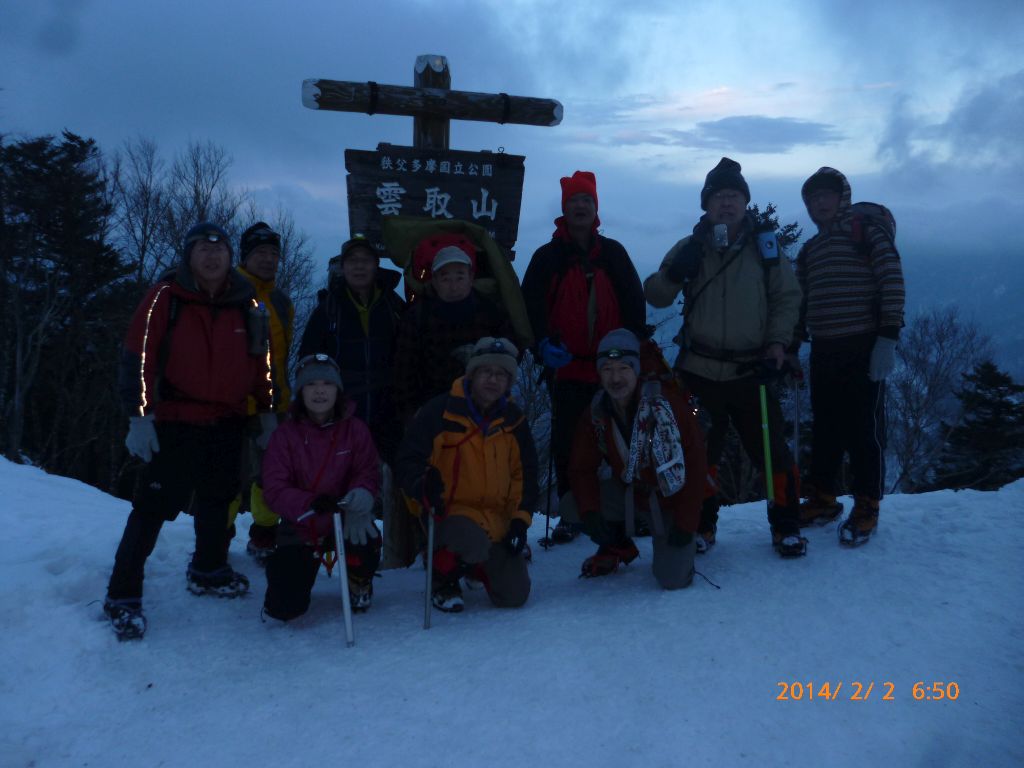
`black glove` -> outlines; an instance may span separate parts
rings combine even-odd
[[[316,497],[311,504],[311,508],[317,515],[332,514],[337,511],[338,498],[336,497],[323,494]]]
[[[670,527],[667,536],[667,542],[670,546],[682,548],[688,545],[693,541],[694,537],[693,533],[682,530],[674,524]]]
[[[445,484],[439,470],[432,465],[425,473],[423,481],[423,495],[425,502],[430,507],[436,519],[442,517],[446,514],[444,501],[445,491]]]
[[[528,526],[523,520],[516,518],[510,522],[508,531],[503,541],[509,552],[513,554],[521,554],[527,542],[527,534]]]
[[[677,283],[681,283],[696,277],[699,270],[701,261],[704,255],[704,244],[711,227],[703,217],[694,228],[692,235],[688,242],[677,252],[668,268],[667,275],[670,280]]]

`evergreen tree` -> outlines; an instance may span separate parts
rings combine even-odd
[[[1024,386],[1018,384],[990,360],[975,365],[973,371],[963,375],[965,385],[955,393],[962,406],[962,420],[950,429],[935,472],[936,487],[971,488],[982,490],[994,490],[1024,475]]]

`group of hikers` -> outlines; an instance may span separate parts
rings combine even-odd
[[[634,537],[647,531],[652,536],[654,578],[663,589],[687,588],[693,580],[695,555],[715,546],[720,501],[715,481],[730,424],[756,468],[770,467],[768,519],[773,547],[785,559],[808,551],[800,527],[841,516],[839,475],[844,453],[850,455],[853,508],[838,529],[841,545],[865,543],[876,529],[884,479],[884,392],[903,318],[904,286],[891,217],[881,205],[851,203],[850,185],[839,171],[822,167],[803,183],[802,197],[819,231],[800,249],[795,270],[748,210],[751,195],[738,163],[725,157],[708,174],[699,195],[703,216],[643,284],[625,247],[599,233],[597,179],[585,170],[561,179],[562,207],[551,241],[537,249],[513,294],[523,318],[494,289],[494,250],[469,225],[422,229],[390,258],[405,269],[405,300],[396,291],[403,274],[381,266],[382,245],[357,235],[343,244],[301,337],[291,382],[288,369],[295,321],[293,304],[275,285],[281,254],[280,235],[259,221],[240,237],[237,269],[228,235],[217,223],[199,223],[185,235],[179,264],[144,295],[128,328],[120,372],[121,393],[130,411],[127,449],[141,461],[132,506],[115,558],[103,608],[119,639],[141,639],[147,627],[142,608],[144,568],[164,522],[186,512],[194,518],[195,549],[187,569],[187,588],[196,595],[239,597],[251,585],[227,560],[239,510],[252,513],[247,551],[266,567],[263,615],[284,622],[306,613],[320,567],[346,569],[352,611],[368,610],[382,553],[391,566],[431,562],[431,605],[453,614],[464,609],[463,588],[482,588],[497,607],[522,607],[530,593],[528,528],[540,506],[537,452],[526,416],[512,394],[524,352],[529,348],[551,395],[550,449],[560,517],[545,543],[565,544],[584,532],[598,547],[582,564],[581,577],[606,576],[639,556]],[[809,340],[814,451],[805,482],[785,441],[781,408],[767,381],[796,365],[805,340]],[[646,305],[669,307],[683,296],[678,358],[670,369],[646,326]],[[343,541],[334,541],[339,512]],[[431,530],[432,551],[419,534]],[[762,445],[764,413],[770,441]],[[707,435],[696,416],[706,411]]]

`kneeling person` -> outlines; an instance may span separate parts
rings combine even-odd
[[[499,607],[522,607],[530,593],[530,581],[524,552],[528,530],[537,501],[537,461],[533,440],[523,413],[508,397],[516,373],[518,350],[505,338],[484,337],[475,344],[464,377],[455,380],[449,393],[433,398],[418,411],[400,448],[396,464],[396,478],[406,495],[436,517],[432,605],[446,612],[459,612],[464,607],[459,577],[482,582],[492,602]]]
[[[624,328],[607,333],[598,346],[597,359],[601,388],[579,421],[570,458],[569,476],[573,494],[578,502],[584,529],[600,549],[584,561],[581,576],[590,577],[607,575],[636,558],[639,553],[631,538],[636,514],[646,519],[653,536],[653,574],[664,589],[686,588],[693,580],[694,534],[697,529],[707,469],[704,439],[692,410],[678,393],[661,389],[659,382],[640,383],[640,345],[635,335]],[[610,467],[610,477],[600,478],[602,464]]]
[[[272,510],[281,517],[276,547],[266,564],[267,589],[263,610],[273,618],[286,621],[306,613],[321,561],[331,568],[330,553],[334,550],[333,515],[340,507],[343,511],[343,533],[346,543],[346,562],[352,610],[367,611],[372,597],[372,579],[380,560],[382,539],[373,519],[373,506],[380,484],[378,455],[366,424],[354,416],[355,404],[342,394],[342,381],[337,364],[326,354],[316,354],[300,359],[296,369],[295,398],[289,418],[274,431],[263,460],[263,495]]]

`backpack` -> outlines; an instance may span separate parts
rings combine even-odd
[[[895,243],[896,225],[894,216],[886,206],[871,202],[859,202],[851,204],[849,210],[852,215],[851,222],[851,239],[866,256],[870,255],[870,246],[867,235],[867,229],[868,225],[876,226],[882,230],[891,242]]]
[[[416,265],[416,248],[420,241],[432,235],[463,235],[476,246],[477,254],[474,287],[487,298],[503,308],[510,318],[513,329],[525,347],[533,346],[533,336],[518,278],[507,255],[482,226],[456,219],[442,221],[424,217],[388,216],[383,219],[382,234],[383,244],[392,262],[404,271],[405,288],[410,304],[415,305],[417,296],[423,293],[425,286],[423,279],[423,264]]]

